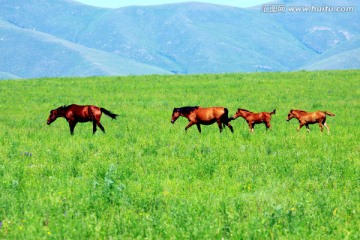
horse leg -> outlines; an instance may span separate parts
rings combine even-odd
[[[307,124],[305,124],[305,125],[307,129],[308,133],[310,133],[309,125]]]
[[[330,130],[329,132],[329,128],[326,123],[327,122],[324,122],[324,126],[325,126],[329,134]]]
[[[70,132],[72,136],[74,133],[74,129],[77,123],[78,122],[68,121],[70,129]]]
[[[185,127],[185,131],[187,131],[188,128],[195,124],[194,122],[189,122],[189,124]]]
[[[234,133],[234,131],[232,125],[230,125],[229,121],[226,125],[228,126],[232,133]]]
[[[222,124],[222,123],[219,119],[217,122],[220,132],[221,133],[223,129]]]
[[[304,123],[300,123],[299,128],[298,126],[297,131],[301,131],[299,130],[306,124]]]
[[[97,122],[93,121],[93,133],[94,135],[97,130],[96,123]]]
[[[231,132],[234,133],[233,127],[232,126],[229,122],[232,120],[228,118],[221,120],[222,123],[224,128],[227,126],[228,126]]]
[[[253,133],[254,133],[254,124],[252,123],[248,123],[250,132]]]
[[[197,125],[197,130],[198,128],[199,133],[201,133],[201,128],[199,123],[195,124]]]
[[[321,132],[323,132],[323,124],[320,122],[318,123],[320,128]]]
[[[100,121],[96,122],[96,124],[105,134],[105,130],[101,123],[99,122]]]
[[[266,130],[271,129],[271,127],[270,122],[265,122]]]

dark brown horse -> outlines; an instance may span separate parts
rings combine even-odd
[[[103,108],[100,108],[96,106],[92,105],[81,106],[76,104],[72,104],[68,106],[62,106],[56,109],[50,111],[50,115],[47,120],[47,124],[49,125],[53,122],[59,117],[63,117],[68,121],[70,128],[70,132],[73,136],[75,127],[78,122],[93,122],[93,133],[95,133],[97,129],[96,126],[97,126],[105,133],[105,128],[101,125],[100,120],[102,113],[103,113],[115,120],[118,115],[111,112]]]
[[[326,123],[326,115],[332,116],[336,115],[332,113],[327,111],[322,111],[308,112],[301,110],[290,110],[286,120],[288,121],[294,118],[298,119],[298,120],[300,124],[298,128],[297,127],[298,132],[305,124],[308,132],[310,132],[309,126],[307,125],[318,123],[322,132],[323,131],[323,127],[324,125],[329,133],[329,129]]]
[[[223,125],[228,126],[232,133],[234,128],[229,124],[228,113],[228,109],[223,107],[216,107],[204,108],[197,106],[192,107],[186,106],[188,107],[174,108],[172,115],[171,123],[174,124],[177,119],[181,116],[186,118],[189,120],[189,124],[185,127],[185,131],[195,123],[197,127],[200,134],[201,132],[201,124],[205,125],[209,125],[217,122],[219,128],[221,133],[223,129]]]
[[[254,125],[264,123],[267,129],[271,128],[270,122],[271,120],[272,114],[274,114],[276,113],[276,109],[275,109],[271,112],[264,112],[256,113],[249,111],[245,109],[240,109],[240,107],[237,111],[231,119],[231,120],[235,120],[236,118],[240,117],[244,118],[247,122],[249,126],[250,131],[253,132],[254,132]]]

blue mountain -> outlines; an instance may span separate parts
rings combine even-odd
[[[85,5],[69,0],[0,0],[0,67],[0,78],[26,78],[64,76],[118,75],[143,74],[248,72],[259,71],[291,71],[305,69],[337,69],[360,68],[360,26],[355,19],[360,19],[358,2],[342,0],[331,2],[320,0],[316,1],[304,0],[284,0],[270,3],[287,7],[285,11],[273,13],[264,12],[265,5],[246,9],[193,2],[153,6],[138,6],[115,9],[98,8]],[[353,12],[291,12],[289,8],[296,6],[314,6],[354,6]]]

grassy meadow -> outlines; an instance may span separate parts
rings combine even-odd
[[[252,239],[360,239],[360,156],[360,70],[307,72],[195,75],[64,78],[0,81],[0,239]],[[256,125],[254,134],[250,134],[245,120],[239,118],[232,122],[234,135],[226,127],[220,135],[217,125],[203,126],[201,135],[193,125],[185,134],[186,118],[179,118],[173,126],[170,122],[173,108],[187,105],[214,106],[226,106],[232,116],[239,107],[256,112],[278,110],[272,119],[272,130],[266,131],[264,125]],[[101,121],[106,131],[105,135],[99,130],[93,136],[91,123],[78,123],[74,136],[70,135],[67,122],[61,117],[51,125],[45,125],[50,110],[70,103],[98,105],[120,115],[115,121],[103,114]],[[326,117],[331,133],[321,132],[317,125],[311,125],[309,134],[304,128],[297,132],[298,120],[284,121],[290,109],[327,110],[336,113],[335,117]]]

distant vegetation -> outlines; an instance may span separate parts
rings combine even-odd
[[[260,7],[242,9],[233,7],[192,2],[154,6],[138,6],[115,9],[96,8],[64,0],[0,0],[0,72],[8,73],[12,77],[28,78],[69,76],[140,75],[146,74],[252,72],[284,71],[330,69],[360,69],[360,25],[353,19],[360,19],[360,1],[340,0],[331,3],[327,0],[286,0],[276,2],[288,6],[335,6],[353,6],[356,11],[347,13],[329,12],[305,12],[263,13]]]
[[[360,239],[359,222],[359,150],[360,134],[359,123],[360,71],[327,71],[318,72],[188,75],[69,78],[53,78],[0,82],[0,179],[0,239],[109,239],[356,239]],[[220,134],[216,125],[203,126],[201,135],[194,126],[185,133],[186,119],[180,118],[173,126],[170,122],[173,108],[187,105],[226,106],[232,116],[239,107],[258,112],[278,109],[272,120],[272,130],[266,131],[263,125],[255,125],[255,133],[251,134],[245,121],[240,118],[232,122],[235,134],[227,130]],[[98,132],[93,136],[91,123],[77,124],[74,137],[70,135],[67,122],[61,118],[48,127],[46,121],[50,110],[62,105],[71,103],[99,105],[121,115],[115,121],[103,116],[102,121],[108,133]],[[311,126],[311,134],[304,129],[297,133],[298,121],[285,122],[289,109],[318,110],[329,110],[337,115],[328,119],[331,134],[321,133],[318,126]]]

